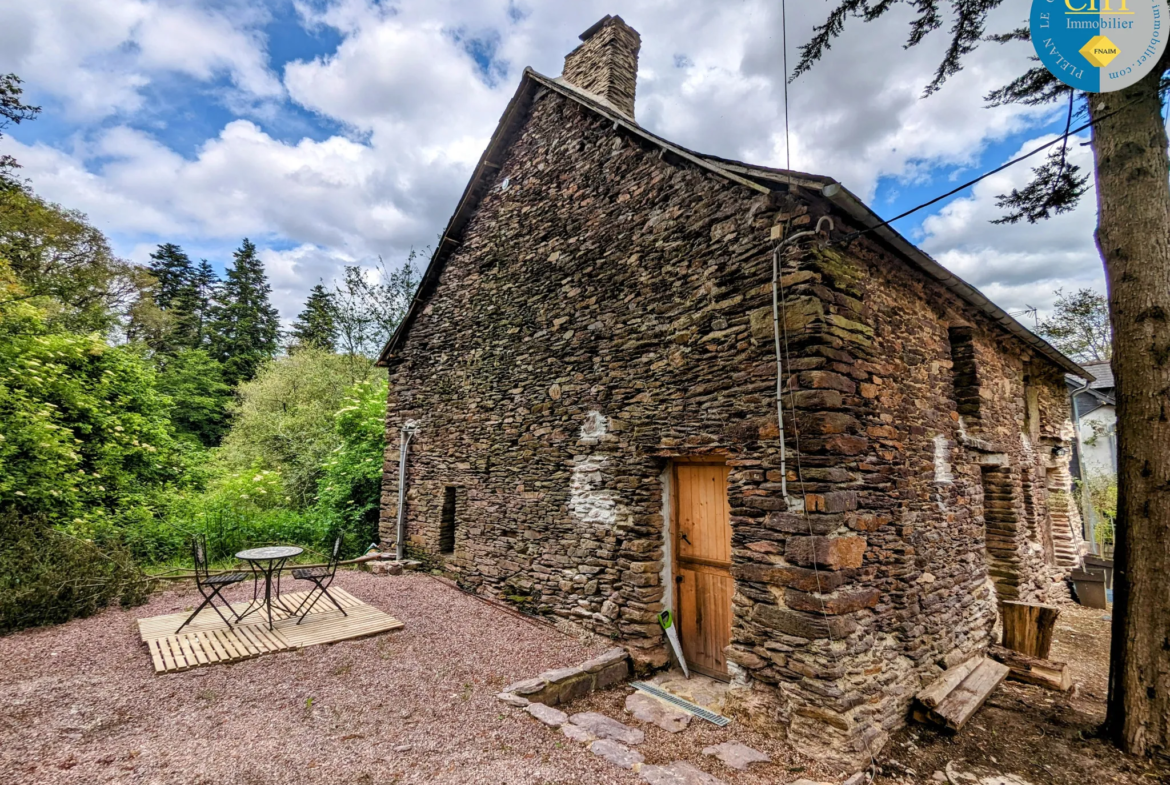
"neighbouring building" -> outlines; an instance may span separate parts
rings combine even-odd
[[[399,430],[410,421],[417,427],[407,453],[404,510],[409,547],[457,576],[463,586],[619,639],[644,668],[665,665],[668,653],[655,615],[671,607],[679,621],[686,656],[694,669],[733,681],[741,713],[802,749],[850,763],[868,759],[907,715],[913,693],[943,670],[985,649],[996,616],[995,597],[1053,600],[1066,595],[1064,576],[1082,548],[1068,472],[1073,437],[1065,373],[1088,374],[904,239],[832,178],[733,162],[683,149],[641,128],[634,118],[639,35],[618,17],[607,17],[585,32],[556,80],[527,69],[442,237],[407,317],[379,357],[390,378],[382,526],[383,542],[394,542],[399,505]],[[785,413],[781,432],[776,407],[778,353]]]
[[[1087,363],[1083,367],[1094,377],[1091,381],[1069,374],[1066,382],[1075,401],[1073,409],[1074,421],[1079,437],[1070,469],[1073,477],[1098,487],[1102,484],[1116,483],[1118,463],[1117,449],[1115,385],[1109,360]],[[1084,511],[1084,538],[1090,541],[1098,540],[1096,548],[1112,552],[1112,542],[1100,542],[1109,526],[1098,527],[1098,523],[1109,520],[1093,508],[1091,494],[1081,493],[1081,506]]]

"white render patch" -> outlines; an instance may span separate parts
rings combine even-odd
[[[587,413],[580,431],[579,438],[583,440],[591,440],[595,442],[608,432],[608,419],[598,411],[592,411]]]
[[[934,482],[942,484],[953,484],[954,478],[949,461],[950,443],[944,435],[940,434],[934,437],[934,467],[935,473]]]
[[[603,481],[602,470],[609,459],[605,456],[576,456],[573,460],[570,482],[570,512],[574,519],[584,523],[595,523],[609,526],[615,524],[617,517],[617,501],[614,492],[601,487]]]

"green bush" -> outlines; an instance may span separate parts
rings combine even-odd
[[[324,464],[324,475],[320,481],[315,509],[331,531],[339,531],[345,534],[347,555],[358,555],[372,542],[377,542],[385,436],[385,409],[388,384],[385,379],[373,379],[359,383],[350,388],[341,408],[335,413],[335,429],[339,442]]]
[[[74,618],[89,616],[116,600],[125,606],[141,604],[149,595],[151,582],[138,568],[128,552],[118,545],[99,546],[93,542],[57,530],[41,519],[33,519],[10,511],[0,516],[0,634],[34,626],[62,623]]]

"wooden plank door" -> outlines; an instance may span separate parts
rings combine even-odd
[[[674,468],[674,492],[673,540],[675,588],[675,615],[684,655],[691,670],[726,680],[728,675],[724,649],[731,641],[732,600],[734,581],[730,574],[731,548],[730,510],[727,495],[728,467],[724,465],[693,463],[675,463]]]

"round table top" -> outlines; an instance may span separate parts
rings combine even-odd
[[[303,553],[303,548],[292,546],[269,546],[245,550],[237,553],[236,557],[242,560],[249,561],[261,561],[281,559],[294,557]]]

